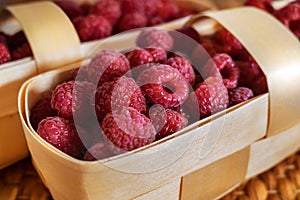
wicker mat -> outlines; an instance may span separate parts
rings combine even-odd
[[[265,173],[251,179],[229,194],[221,199],[224,200],[300,200],[300,150],[296,153]],[[47,200],[52,198],[48,191],[39,178],[29,159],[25,159],[7,168],[0,170],[0,200]]]

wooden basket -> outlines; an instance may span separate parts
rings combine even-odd
[[[261,66],[267,78],[269,93],[261,95],[244,103],[193,124],[171,136],[142,148],[125,154],[99,161],[88,162],[75,159],[61,152],[40,138],[30,125],[29,119],[30,109],[37,101],[41,92],[53,88],[65,78],[71,69],[78,67],[80,63],[39,75],[24,83],[19,93],[19,111],[28,146],[31,153],[33,162],[41,177],[55,199],[155,199],[158,194],[161,199],[214,199],[233,189],[245,180],[269,168],[283,159],[300,147],[300,138],[299,109],[296,103],[300,94],[294,86],[300,81],[296,68],[299,62],[300,48],[298,39],[281,24],[271,16],[260,10],[246,7],[215,12],[208,12],[191,18],[185,25],[193,25],[199,31],[208,31],[206,27],[214,28],[215,23],[208,21],[198,21],[203,18],[213,18],[235,35]],[[108,46],[119,48],[114,45],[126,45],[127,49],[131,46],[137,34],[130,34],[106,41]]]
[[[24,136],[20,119],[17,110],[17,93],[22,84],[28,79],[40,73],[58,68],[71,63],[82,60],[95,46],[100,41],[87,42],[80,44],[78,36],[73,26],[65,14],[52,2],[41,1],[39,2],[27,3],[7,6],[7,10],[16,17],[14,18],[4,11],[0,25],[1,29],[6,29],[7,32],[23,29],[31,46],[35,58],[25,58],[0,65],[0,94],[2,94],[0,102],[0,169],[5,167],[29,155],[28,150]],[[207,9],[215,9],[214,5],[209,2],[205,3],[192,0],[177,0],[186,4],[200,11]],[[186,17],[181,19],[176,20],[160,25],[162,27],[173,29],[180,27],[190,18]],[[47,24],[47,26],[39,26],[39,24]]]

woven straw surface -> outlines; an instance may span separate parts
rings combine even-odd
[[[255,177],[243,184],[235,190],[221,199],[222,200],[300,200],[300,151],[299,151],[268,171]],[[29,159],[26,159],[14,165],[0,171],[0,200],[50,200],[52,198],[48,191],[39,178]]]

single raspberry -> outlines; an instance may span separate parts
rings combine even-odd
[[[147,51],[151,54],[153,58],[153,62],[156,63],[162,63],[166,61],[167,59],[167,52],[165,50],[158,48],[146,48]]]
[[[99,1],[91,7],[90,13],[103,16],[105,18],[110,22],[113,26],[117,24],[117,22],[121,16],[121,6],[119,1],[113,0],[103,0]]]
[[[158,7],[162,4],[162,0],[153,0],[149,1],[145,1],[144,8],[145,15],[149,21],[150,19],[151,21],[151,19],[156,17],[157,15],[157,11]]]
[[[156,135],[156,140],[158,140],[170,135],[171,135],[176,132],[187,126],[188,122],[188,120],[181,114],[173,110],[169,109],[165,109],[159,106],[157,106],[153,108],[150,108],[149,115],[153,125],[158,133]]]
[[[266,77],[264,75],[259,77],[253,82],[253,83],[251,88],[255,96],[269,92],[268,91],[268,89]]]
[[[164,21],[169,21],[176,18],[179,12],[179,9],[176,3],[172,0],[164,0],[160,1],[162,2],[157,8],[156,15],[161,17]]]
[[[85,149],[78,135],[75,127],[73,123],[69,121],[59,117],[49,117],[45,119],[44,119],[39,123],[38,127],[37,132],[42,138],[55,147],[65,153],[76,158],[81,152],[85,150]]]
[[[114,51],[108,50],[104,50],[94,56],[89,64],[86,68],[87,73],[89,73],[90,81],[99,86],[103,83],[113,81],[124,75],[126,72],[130,70],[130,64],[128,60],[125,55],[122,54]]]
[[[132,68],[137,66],[146,64],[154,62],[153,61],[153,56],[147,50],[140,48],[135,48],[127,54],[127,57],[130,63],[131,67]]]
[[[143,14],[136,12],[132,13],[126,13],[122,15],[120,20],[119,21],[117,28],[118,31],[120,32],[129,30],[137,28],[145,27],[147,25],[147,21],[146,17]]]
[[[270,13],[273,13],[274,12],[274,8],[273,8],[271,0],[246,0],[244,4],[245,5],[249,6],[253,6],[261,9],[266,11]]]
[[[115,154],[117,153],[110,149],[106,141],[102,141],[97,143],[87,150],[84,156],[84,160],[87,161],[91,161],[100,160],[117,155]]]
[[[12,58],[13,60],[17,60],[22,58],[32,56],[33,54],[30,46],[28,42],[23,43],[20,47],[19,47],[15,49],[12,53]]]
[[[135,108],[138,112],[146,112],[146,102],[144,97],[139,87],[133,79],[124,76],[115,81],[105,83],[98,88],[95,97],[95,105],[97,116],[100,121],[104,118],[106,114],[117,109],[124,107],[131,107]]]
[[[0,64],[1,64],[5,63],[11,60],[11,56],[9,51],[7,47],[4,43],[0,43]]]
[[[143,15],[144,15],[145,11],[145,4],[146,0],[122,0],[122,4],[121,7],[122,13],[139,13]]]
[[[216,54],[212,59],[207,62],[203,69],[202,74],[205,77],[213,76],[217,76],[221,75],[222,76],[224,85],[229,89],[233,89],[233,88],[237,87],[240,75],[239,69],[236,65],[235,63],[230,56],[224,53],[222,54]]]
[[[112,26],[108,20],[102,16],[98,15],[91,14],[85,17],[80,17],[77,19],[73,19],[77,22],[75,23],[73,22],[78,33],[80,37],[81,41],[88,41],[105,38],[111,35],[113,30]]]
[[[41,98],[35,105],[31,110],[30,120],[31,124],[35,131],[36,130],[37,130],[39,122],[44,119],[48,117],[57,116],[57,112],[51,108],[51,102],[52,92],[46,92],[42,94]]]
[[[116,149],[121,149],[126,151],[130,151],[149,144],[155,140],[156,132],[149,118],[148,118],[135,109],[130,107],[128,107],[117,111],[109,113],[106,115],[102,122],[102,127],[101,125],[103,131],[106,136],[114,146],[111,146],[111,148]]]
[[[251,89],[244,87],[238,87],[231,90],[229,90],[229,94],[230,104],[232,106],[241,103],[250,99],[253,97],[253,93]]]
[[[223,44],[223,48],[226,52],[230,54],[234,54],[239,52],[244,49],[243,46],[234,35],[232,35],[229,31],[224,28],[222,30],[218,32],[217,37],[222,43]]]
[[[150,29],[146,29],[142,31],[141,32],[138,37],[136,42],[138,46],[144,48],[149,47],[156,48],[160,48],[167,51],[172,49],[174,42],[172,36],[168,33],[162,30],[152,28]]]
[[[286,27],[290,28],[290,24],[292,21],[296,21],[300,20],[300,1],[293,1],[282,8],[274,12],[274,16],[282,22]]]
[[[73,114],[80,115],[84,118],[86,113],[87,102],[90,102],[90,98],[92,94],[93,86],[91,83],[85,82],[80,82],[70,81],[58,85],[53,92],[51,100],[51,107],[58,112],[58,116],[68,119],[73,119]]]
[[[172,57],[168,59],[165,63],[165,64],[169,65],[174,68],[178,70],[183,76],[190,85],[193,86],[195,82],[195,73],[193,68],[189,60],[185,59],[186,58],[175,56],[177,57]]]
[[[185,104],[186,104],[190,114],[196,116],[192,116],[192,120],[198,120],[200,119],[195,119],[198,115],[199,114],[194,112],[198,110],[199,110],[200,117],[201,119],[211,115],[225,109],[229,106],[229,98],[227,89],[224,85],[221,78],[212,76],[208,78],[207,78],[204,82],[199,84],[195,91],[191,93]]]
[[[78,2],[74,0],[55,0],[54,3],[58,5],[65,13],[71,20],[73,18],[79,16],[83,13],[80,11],[82,11],[80,6]]]
[[[188,97],[189,89],[187,82],[183,76],[182,76],[178,70],[168,65],[159,64],[152,66],[148,69],[144,70],[138,78],[137,82],[141,87],[141,89],[145,96],[147,100],[154,104],[159,104],[165,107],[175,107],[183,103],[186,99]]]

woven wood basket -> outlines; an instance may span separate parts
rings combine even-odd
[[[248,179],[266,170],[297,150],[300,145],[300,138],[299,109],[296,103],[300,93],[291,84],[296,85],[300,75],[297,71],[299,61],[300,47],[297,38],[275,19],[271,16],[259,10],[252,8],[239,8],[215,12],[208,12],[191,18],[185,25],[193,25],[200,33],[213,31],[219,26],[206,18],[212,18],[225,27],[236,36],[261,66],[268,80],[269,93],[259,96],[211,117],[197,122],[169,137],[140,149],[115,157],[99,161],[90,162],[80,161],[70,157],[51,146],[38,136],[31,126],[29,121],[30,109],[35,103],[43,91],[50,89],[65,79],[70,70],[81,65],[78,63],[37,76],[24,83],[19,93],[19,112],[28,146],[31,153],[33,162],[41,178],[55,199],[154,199],[158,196],[163,199],[214,199],[222,196]],[[137,34],[135,32],[107,40],[104,46],[117,49],[128,48],[134,45],[134,41]],[[157,170],[146,173],[129,173],[142,171],[149,168]],[[289,79],[282,78],[282,73]],[[220,135],[207,134],[216,132]]]
[[[93,41],[80,44],[78,36],[73,26],[65,14],[53,2],[38,1],[33,3],[32,2],[14,5],[10,5],[6,8],[10,13],[3,11],[0,20],[0,30],[11,34],[22,29],[27,37],[34,55],[34,57],[28,57],[15,61],[0,65],[0,92],[1,96],[0,105],[0,168],[3,168],[19,160],[28,156],[28,148],[23,133],[21,122],[17,110],[17,93],[22,84],[28,79],[40,73],[51,70],[76,62],[87,56],[95,47],[99,41]],[[194,8],[200,12],[206,9],[215,9],[215,6],[209,2],[200,2],[196,0],[178,0],[178,1]],[[176,20],[160,25],[162,27],[174,29],[183,25],[189,19],[187,17]],[[39,24],[47,24],[47,26],[39,26]],[[58,29],[61,34],[57,34]]]

